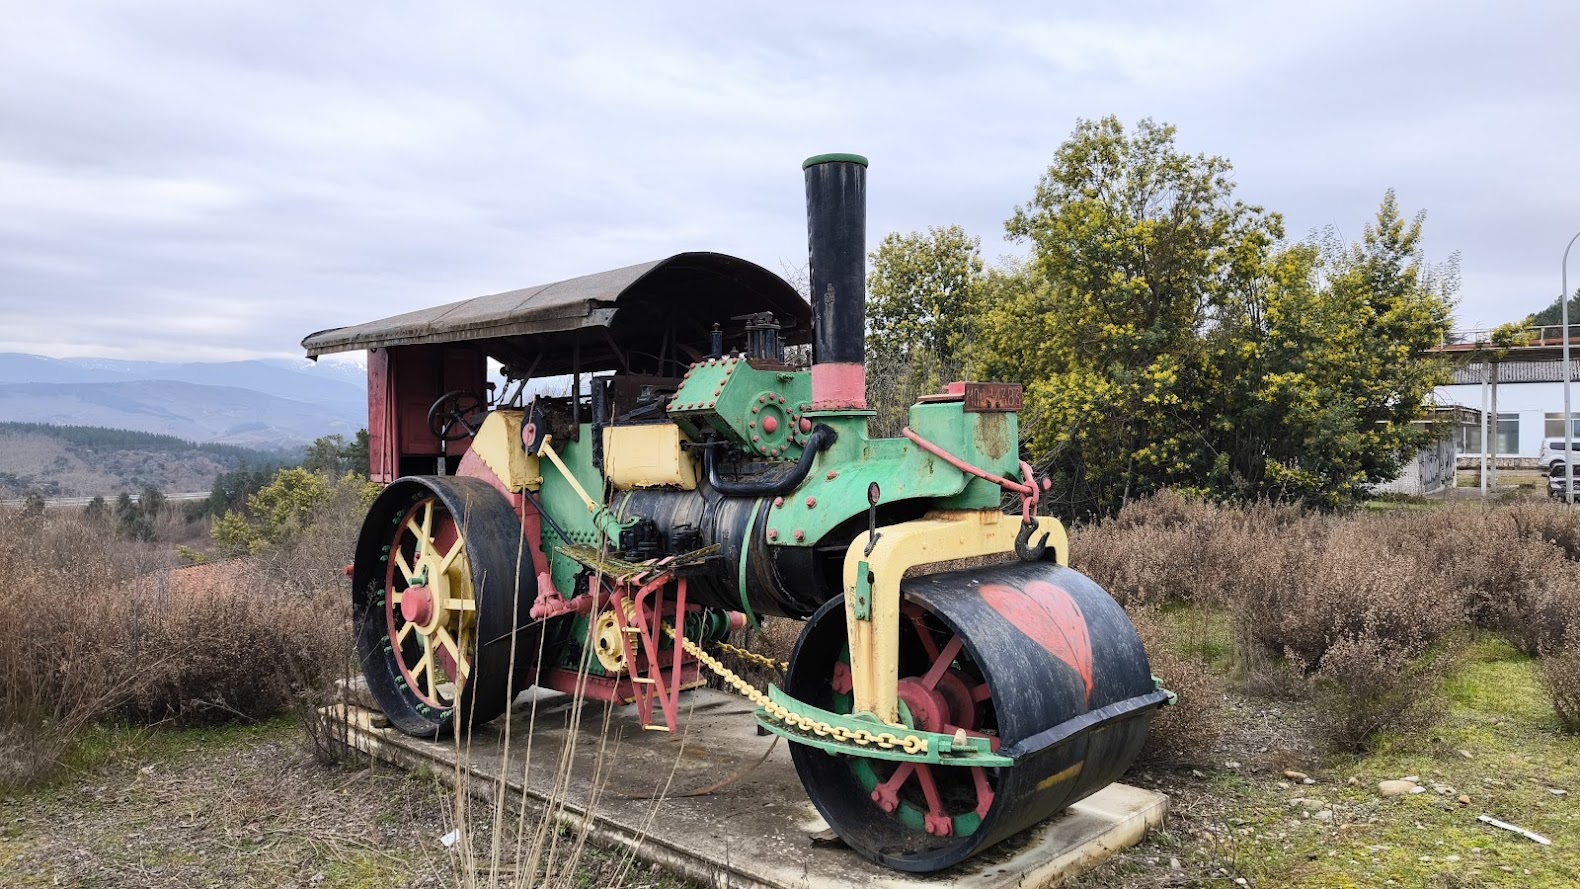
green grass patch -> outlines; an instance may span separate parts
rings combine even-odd
[[[78,742],[62,761],[62,767],[56,777],[36,790],[45,791],[107,769],[153,762],[176,762],[189,755],[212,755],[253,746],[266,741],[295,742],[302,730],[295,718],[283,716],[261,721],[229,723],[210,727],[185,728],[115,724],[93,726],[85,731]]]
[[[1446,712],[1433,728],[1410,738],[1385,738],[1373,755],[1332,757],[1314,775],[1317,785],[1278,788],[1279,776],[1249,777],[1233,772],[1210,777],[1211,793],[1229,815],[1206,847],[1215,864],[1260,886],[1319,887],[1348,886],[1445,886],[1571,887],[1580,884],[1580,739],[1561,734],[1540,687],[1539,666],[1496,637],[1478,637],[1443,683]],[[1377,781],[1417,777],[1425,792],[1386,799],[1377,793]],[[1483,813],[1542,834],[1553,842],[1546,847],[1477,821]]]

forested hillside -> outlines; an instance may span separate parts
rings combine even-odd
[[[0,499],[18,498],[34,492],[50,497],[111,495],[154,487],[167,492],[206,491],[217,475],[243,465],[270,469],[300,460],[300,452],[258,450],[231,445],[191,442],[172,436],[127,430],[85,426],[57,426],[35,423],[0,423]]]

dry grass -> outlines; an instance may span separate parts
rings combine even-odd
[[[19,785],[46,779],[89,726],[102,722],[199,724],[236,719],[257,720],[291,710],[303,692],[325,688],[351,660],[348,609],[342,590],[287,582],[265,562],[242,562],[176,570],[167,545],[119,539],[79,513],[53,510],[35,518],[0,510],[0,536],[26,542],[10,565],[11,644],[0,648],[0,784]]]
[[[1318,701],[1326,743],[1335,748],[1365,749],[1382,736],[1417,728],[1435,712],[1435,679],[1474,627],[1496,630],[1527,655],[1556,650],[1580,625],[1580,519],[1559,505],[1522,503],[1382,512],[1304,513],[1290,506],[1219,506],[1165,493],[1130,506],[1109,522],[1076,529],[1072,536],[1073,565],[1091,575],[1134,613],[1148,608],[1191,606],[1229,614],[1237,634],[1231,658],[1241,688],[1257,693]],[[1169,682],[1190,683],[1194,665],[1169,662],[1157,671]]]

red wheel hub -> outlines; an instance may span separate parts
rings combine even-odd
[[[948,701],[938,690],[926,687],[918,678],[906,678],[898,681],[898,697],[908,708],[915,728],[930,732],[942,732],[945,725],[953,721]]]
[[[403,594],[400,606],[402,615],[407,621],[420,627],[426,625],[433,617],[434,599],[429,587],[423,586],[414,586],[406,589]]]

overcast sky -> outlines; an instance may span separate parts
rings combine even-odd
[[[1558,296],[1561,252],[1580,224],[1580,4],[1572,2],[1246,2],[994,3],[987,12],[956,3],[478,3],[225,0],[0,3],[0,351],[170,360],[298,356],[305,333],[449,301],[702,249],[734,253],[776,270],[805,262],[801,159],[816,152],[851,151],[869,155],[870,244],[887,232],[958,222],[980,238],[989,259],[1020,250],[1002,240],[1004,220],[1024,201],[1079,117],[1152,118],[1177,124],[1182,149],[1224,155],[1234,163],[1240,198],[1283,212],[1292,238],[1331,224],[1355,239],[1390,186],[1408,211],[1426,209],[1429,253],[1462,255],[1461,326],[1489,326],[1538,309]]]

